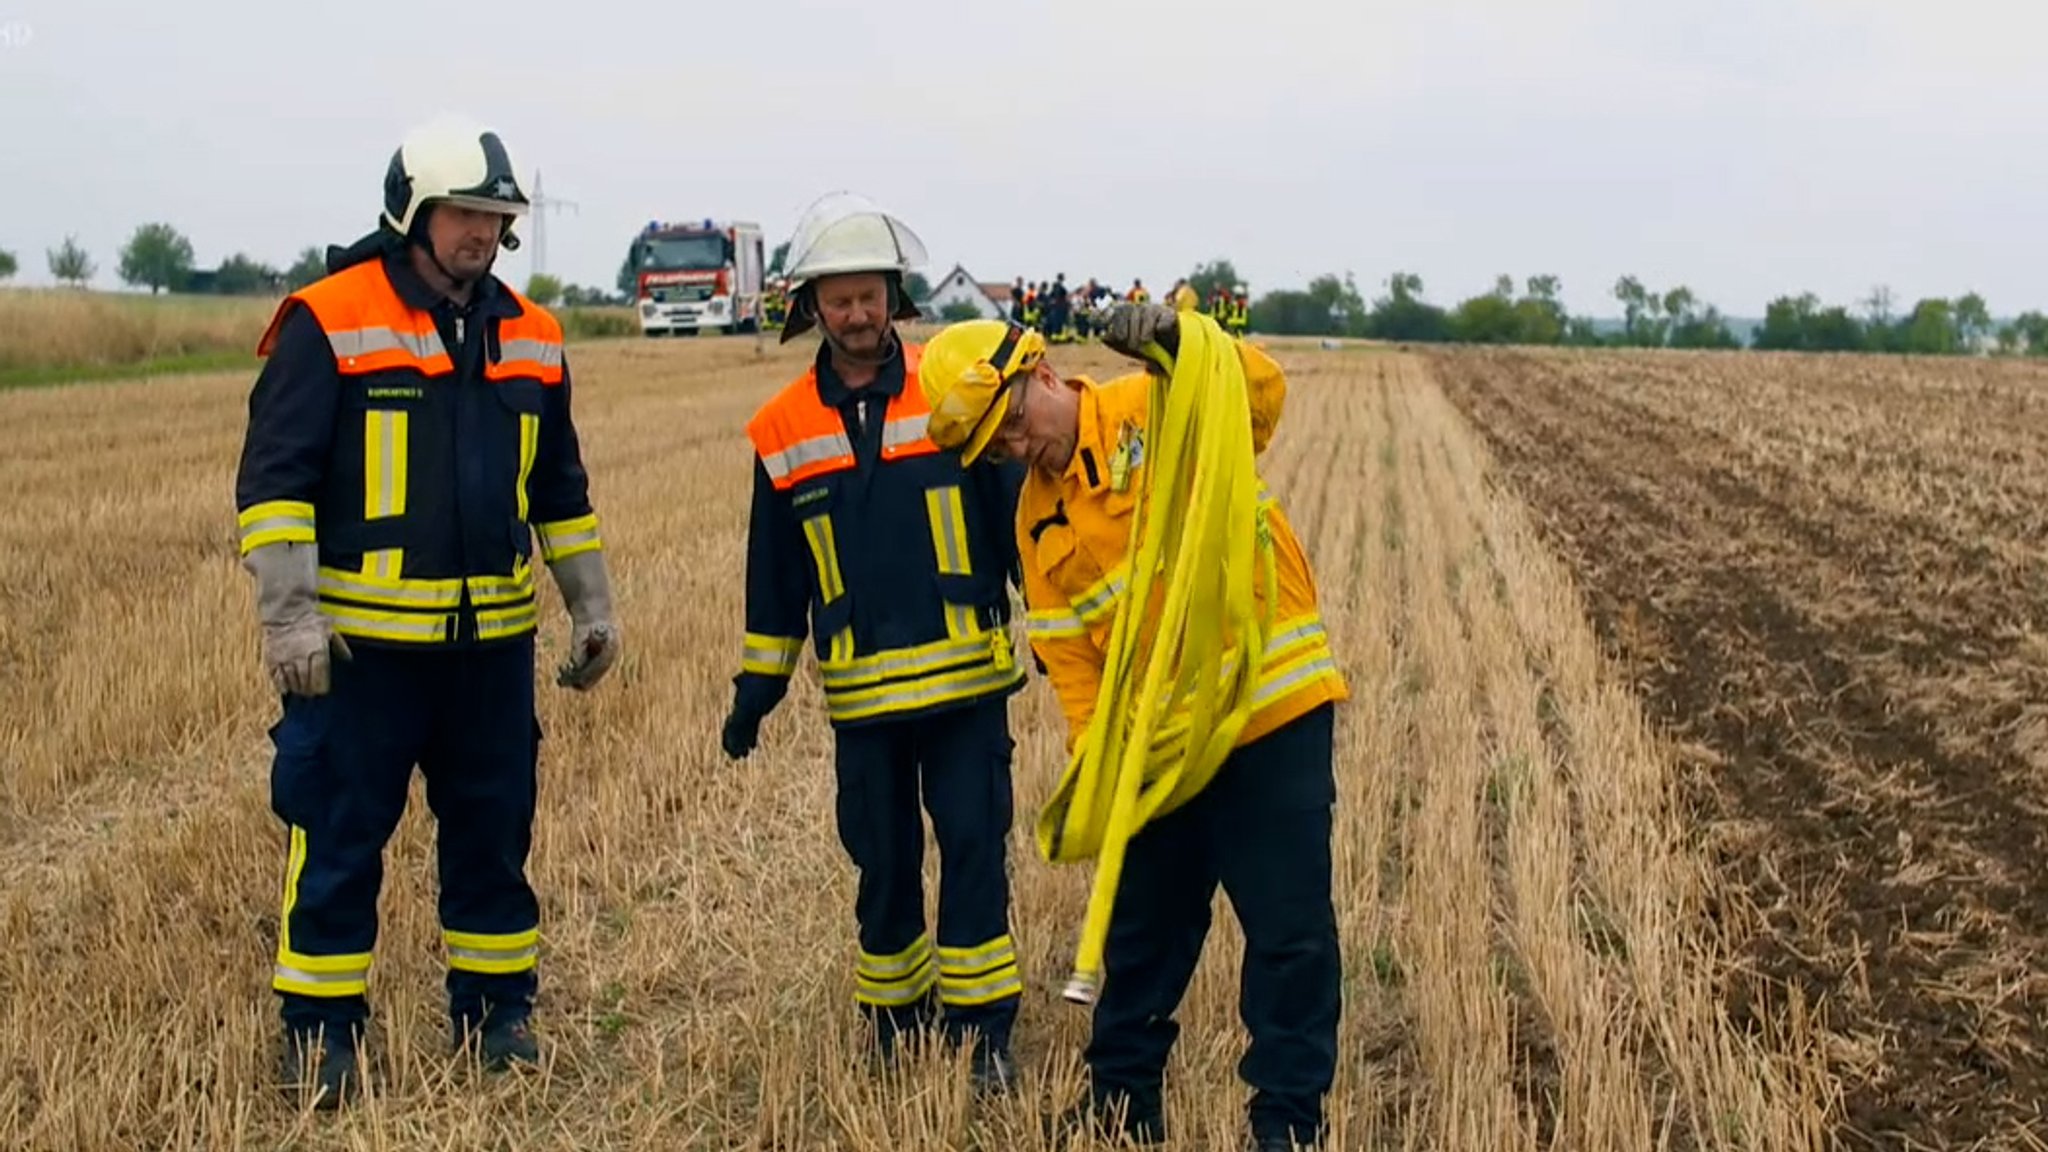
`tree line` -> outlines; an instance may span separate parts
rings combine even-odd
[[[1279,335],[1338,336],[1411,342],[1714,349],[1906,353],[1932,355],[1992,353],[2048,357],[2048,316],[2031,309],[1999,325],[1980,293],[1918,299],[1910,308],[1899,308],[1888,288],[1878,287],[1855,308],[1824,304],[1811,292],[1771,299],[1746,342],[1735,334],[1728,317],[1685,285],[1655,291],[1631,274],[1620,277],[1610,290],[1622,314],[1617,322],[1570,315],[1560,300],[1562,284],[1555,275],[1533,275],[1519,285],[1508,275],[1498,277],[1492,290],[1446,307],[1427,301],[1420,275],[1398,271],[1388,278],[1384,292],[1368,305],[1350,274],[1317,276],[1305,289],[1276,289],[1253,300],[1251,330]],[[1228,259],[1200,265],[1189,279],[1204,300],[1216,284],[1237,282],[1237,274]]]
[[[1397,270],[1368,304],[1351,274],[1318,276],[1302,289],[1275,289],[1253,298],[1250,329],[1261,334],[1370,338],[1405,342],[1905,353],[1936,355],[1980,353],[2048,356],[2048,316],[2033,309],[1997,324],[1984,298],[1974,291],[1954,298],[1927,297],[1900,308],[1888,288],[1880,287],[1854,307],[1824,303],[1814,294],[1783,295],[1769,301],[1745,344],[1725,316],[1683,284],[1655,291],[1631,274],[1620,277],[1610,289],[1621,310],[1618,322],[1571,315],[1561,301],[1562,282],[1556,275],[1499,276],[1491,290],[1446,307],[1427,300],[1421,275]],[[209,270],[196,267],[191,241],[168,223],[141,224],[119,250],[117,273],[126,284],[151,291],[227,295],[261,295],[296,290],[325,275],[324,251],[309,245],[283,270],[237,251]],[[619,295],[542,276],[532,277],[527,293],[544,306],[616,305],[630,298],[631,264],[620,268]],[[97,263],[72,235],[46,253],[50,274],[62,284],[83,285],[97,275]],[[1218,258],[1199,265],[1187,278],[1200,299],[1242,282],[1231,261]],[[18,257],[0,248],[0,281],[18,273]],[[929,292],[920,275],[908,286],[914,299]],[[778,245],[768,272],[780,270],[787,244]]]

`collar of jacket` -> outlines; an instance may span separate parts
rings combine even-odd
[[[873,381],[859,390],[849,388],[833,367],[831,361],[830,346],[821,341],[814,365],[819,397],[824,404],[835,409],[843,407],[848,401],[860,396],[879,396],[893,400],[903,389],[906,377],[902,340],[896,335],[894,349],[889,358],[880,365]]]
[[[431,288],[411,265],[408,245],[385,250],[383,258],[386,274],[401,299],[408,307],[431,313],[472,314],[480,316],[508,318],[520,315],[522,310],[511,294],[500,290],[500,282],[494,274],[486,274],[477,284],[468,309]]]

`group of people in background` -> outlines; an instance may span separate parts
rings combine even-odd
[[[1019,275],[1009,288],[1008,317],[1012,322],[1036,331],[1053,343],[1082,343],[1100,339],[1102,317],[1115,302],[1150,303],[1153,295],[1137,277],[1121,293],[1093,277],[1079,287],[1068,287],[1063,272],[1050,281],[1027,282]],[[1251,304],[1247,285],[1216,285],[1205,300],[1187,278],[1180,278],[1162,301],[1182,312],[1200,312],[1213,318],[1231,335],[1242,337],[1249,331]],[[780,278],[771,280],[763,289],[763,318],[766,329],[779,331],[787,321],[789,301],[785,283]]]
[[[1151,302],[1151,294],[1138,277],[1121,293],[1092,277],[1079,288],[1069,288],[1062,272],[1050,282],[1042,281],[1028,284],[1021,275],[1010,285],[1009,320],[1040,333],[1052,343],[1087,342],[1100,336],[1101,318],[1118,300],[1141,304]],[[1185,277],[1177,280],[1163,301],[1181,312],[1199,311],[1210,316],[1233,335],[1243,336],[1249,328],[1250,299],[1246,285],[1217,285],[1205,301]]]

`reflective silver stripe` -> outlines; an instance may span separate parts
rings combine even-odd
[[[1125,591],[1125,573],[1121,568],[1094,590],[1073,602],[1074,611],[1084,623],[1089,623],[1112,608]]]
[[[1013,938],[1004,935],[979,947],[962,949],[940,947],[939,954],[942,971],[971,975],[980,973],[1000,963],[1015,963],[1016,957]]]
[[[560,533],[552,532],[545,526],[541,527],[540,533],[543,543],[544,554],[551,555],[597,541],[599,537],[598,527],[594,524],[587,527]]]
[[[801,641],[786,641],[763,637],[750,636],[742,648],[742,670],[766,672],[770,674],[787,674],[793,672],[800,661]]]
[[[276,978],[297,982],[315,984],[357,984],[365,981],[369,970],[367,966],[346,971],[326,972],[314,972],[279,963],[274,966],[274,974]]]
[[[801,468],[838,457],[852,455],[852,443],[842,431],[797,442],[780,451],[762,457],[763,464],[771,479],[781,480]]]
[[[298,530],[302,530],[309,534],[314,531],[315,523],[311,518],[291,516],[275,516],[256,521],[244,526],[241,532],[241,539],[246,540],[265,533]]]
[[[557,343],[528,338],[503,341],[501,348],[501,361],[532,361],[549,368],[560,367],[563,357],[563,346]]]
[[[1021,972],[1012,964],[1006,974],[969,983],[959,978],[949,977],[942,973],[938,981],[942,1000],[970,1003],[979,1003],[997,999],[1014,993],[1021,994],[1022,988]]]
[[[929,964],[932,957],[929,939],[922,937],[902,953],[892,957],[884,957],[864,952],[860,952],[857,963],[857,973],[886,983],[914,973],[918,969]]]
[[[453,608],[459,605],[461,597],[461,580],[452,578],[444,581],[408,581],[405,585],[393,586],[369,582],[347,576],[334,569],[322,568],[318,578],[318,588],[321,593],[386,603],[395,603],[417,608]]]
[[[980,635],[955,642],[948,642],[924,651],[891,653],[861,660],[847,667],[820,668],[821,683],[828,689],[852,687],[861,683],[936,669],[965,659],[986,659],[990,654],[989,642]]]
[[[833,693],[827,692],[829,718],[851,719],[888,711],[898,711],[940,701],[965,698],[1006,686],[1022,678],[1022,666],[1013,664],[1008,670],[992,665],[988,670],[977,676],[957,681],[945,680],[938,683],[915,681],[851,701],[832,699]]]
[[[451,945],[447,946],[448,956],[453,960],[499,963],[537,958],[538,947],[531,944],[511,949],[484,949]]]
[[[1085,622],[1075,613],[1055,611],[1035,612],[1027,613],[1025,625],[1027,637],[1050,639],[1084,635],[1087,631]]]
[[[344,358],[370,355],[377,352],[402,349],[420,360],[446,356],[446,349],[437,331],[431,330],[421,334],[404,333],[387,327],[368,327],[355,330],[329,332],[329,341],[336,355]]]
[[[888,420],[885,424],[882,437],[882,443],[885,448],[901,447],[922,440],[927,436],[929,415],[915,415]]]
[[[1333,657],[1325,654],[1291,670],[1270,682],[1260,685],[1255,692],[1253,701],[1254,707],[1260,707],[1305,682],[1318,676],[1335,671],[1337,666]]]
[[[336,629],[352,629],[367,635],[382,635],[405,639],[429,641],[441,639],[447,634],[447,622],[451,617],[438,616],[416,619],[384,619],[349,611],[329,603],[322,603],[321,609],[333,622]]]

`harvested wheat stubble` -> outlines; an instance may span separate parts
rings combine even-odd
[[[247,379],[221,377],[0,396],[12,450],[0,462],[0,487],[15,494],[0,530],[0,884],[0,1146],[63,1150],[420,1147],[797,1149],[1047,1148],[1039,1118],[1073,1093],[1087,1018],[1057,997],[1087,897],[1087,871],[1039,864],[1022,818],[1013,839],[1016,932],[1030,989],[1018,1040],[1026,1084],[1017,1100],[973,1107],[960,1064],[933,1056],[886,1083],[863,1070],[851,1014],[851,876],[831,824],[829,740],[808,664],[752,761],[729,765],[716,748],[737,650],[748,458],[740,426],[755,404],[800,370],[808,350],[718,341],[585,345],[572,351],[582,433],[612,560],[628,654],[597,693],[577,698],[542,680],[543,786],[532,871],[544,903],[541,1024],[552,1060],[539,1076],[478,1082],[446,1059],[429,824],[418,794],[390,849],[374,988],[382,1091],[340,1117],[301,1116],[268,1085],[274,1013],[266,985],[283,852],[265,781],[267,702],[246,580],[233,559],[231,481]],[[1699,910],[1718,906],[1714,875],[1684,849],[1667,759],[1599,657],[1565,570],[1542,550],[1521,508],[1492,484],[1488,452],[1412,357],[1280,347],[1294,387],[1266,472],[1307,541],[1354,699],[1340,715],[1336,897],[1346,959],[1346,1010],[1332,1115],[1334,1148],[1811,1148],[1828,1101],[1808,1033],[1744,1035],[1716,1011],[1727,943]],[[1235,921],[1224,911],[1185,1005],[1167,1105],[1180,1147],[1231,1147],[1240,1129]],[[1063,755],[1058,708],[1037,682],[1015,705],[1020,818],[1044,801]],[[567,625],[547,584],[541,668],[555,662]],[[1062,368],[1106,372],[1116,363],[1099,349],[1058,349]]]
[[[1432,369],[1475,423],[1586,588],[1604,640],[1629,669],[1656,718],[1692,750],[1687,792],[1716,866],[1763,916],[1742,941],[1751,973],[1727,994],[1738,1017],[1764,1026],[1775,1013],[1751,998],[1791,987],[1816,1004],[1845,1100],[1835,1134],[1847,1147],[2039,1148],[2048,1088],[2048,889],[2038,864],[2048,852],[2048,711],[2047,587],[2039,538],[2048,496],[2044,375],[2036,365],[1862,357],[1468,352],[1433,356]]]

